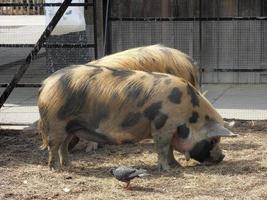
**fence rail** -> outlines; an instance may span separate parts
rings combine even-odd
[[[0,7],[0,15],[43,15],[44,13],[44,11],[43,6],[38,6],[38,4],[43,4],[44,2],[44,0],[1,0]]]
[[[59,6],[62,4],[60,3],[45,3],[44,0],[2,0],[0,3],[0,15],[43,15],[44,13],[44,7],[49,6]],[[93,6],[93,3],[89,3],[85,1],[85,3],[71,3],[70,6],[84,6],[86,10],[88,6]]]

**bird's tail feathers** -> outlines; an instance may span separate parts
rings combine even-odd
[[[150,176],[150,174],[144,173],[140,174],[137,176],[141,178],[148,176]]]

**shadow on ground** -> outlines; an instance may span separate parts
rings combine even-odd
[[[152,143],[145,143],[143,144],[129,144],[120,146],[108,145],[94,152],[89,155],[83,151],[76,151],[69,156],[73,162],[72,166],[66,169],[68,172],[83,176],[91,176],[103,178],[106,177],[110,177],[108,170],[117,164],[112,161],[119,161],[124,158],[133,159],[134,164],[136,157],[140,157],[141,161],[144,154],[152,155],[156,156],[154,152]],[[18,167],[21,165],[34,165],[47,166],[47,151],[42,151],[39,147],[41,143],[39,136],[33,133],[23,133],[16,131],[0,131],[0,167],[7,167],[11,169]],[[133,167],[146,169],[152,174],[151,179],[157,178],[161,176],[173,176],[171,177],[181,176],[181,172],[188,174],[210,174],[233,175],[238,175],[254,173],[258,171],[267,170],[256,159],[244,160],[241,155],[234,160],[225,160],[220,164],[209,166],[205,166],[200,164],[196,164],[192,166],[186,166],[173,169],[169,172],[158,172],[156,162],[147,161],[143,162],[136,160],[136,164],[130,165]],[[260,145],[255,143],[246,143],[232,144],[222,143],[223,149],[230,151],[240,151],[250,149],[256,149],[260,147]],[[183,159],[182,155],[179,155],[178,160],[186,163]]]

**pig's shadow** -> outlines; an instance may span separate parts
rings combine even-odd
[[[152,175],[146,178],[153,179],[158,178],[163,176],[168,177],[177,177],[181,176],[181,172],[188,174],[192,174],[196,175],[202,173],[219,175],[244,175],[257,172],[258,171],[266,171],[267,168],[262,166],[255,160],[238,160],[234,161],[224,161],[220,164],[209,166],[198,165],[194,166],[188,166],[180,167],[172,169],[168,172],[159,172],[155,162],[155,165],[146,166],[142,165],[135,165],[130,167],[145,169]],[[92,168],[88,167],[88,168],[73,167],[69,169],[71,173],[75,173],[79,175],[86,176],[92,176],[102,178],[111,177],[111,174],[109,172],[110,167],[104,167]]]
[[[243,175],[255,173],[258,171],[266,171],[267,169],[266,167],[262,166],[258,163],[256,159],[252,160],[247,160],[223,161],[222,163],[215,165],[209,166],[199,165],[193,166],[189,166],[184,168],[185,172],[197,174],[198,173],[216,174],[227,175]]]

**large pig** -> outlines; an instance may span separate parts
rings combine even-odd
[[[224,156],[218,145],[220,137],[229,137],[235,135],[223,126],[224,122],[222,118],[205,97],[188,82],[183,79],[167,74],[101,67],[79,65],[60,70],[45,80],[39,94],[38,103],[40,115],[40,131],[42,135],[44,147],[48,147],[49,153],[49,167],[54,169],[59,155],[61,165],[68,165],[68,144],[73,135],[93,141],[114,144],[121,144],[127,142],[136,142],[148,138],[153,138],[158,156],[158,165],[160,170],[166,170],[178,164],[173,155],[173,148],[186,155],[187,159],[192,158],[201,162],[207,161],[216,163],[221,161]]]
[[[108,66],[116,68],[120,68],[133,70],[137,70],[149,72],[156,72],[165,73],[181,77],[190,82],[195,88],[200,89],[199,76],[199,68],[190,56],[176,49],[157,44],[158,45],[152,45],[134,48],[106,56],[100,59],[93,61],[88,64],[91,64],[101,66]]]
[[[89,64],[101,66],[110,66],[110,67],[127,69],[144,71],[149,72],[160,72],[174,75],[183,78],[188,81],[196,88],[200,91],[199,76],[199,68],[190,57],[179,50],[163,46],[158,44],[159,45],[153,45],[135,48],[134,48],[117,53],[113,54],[91,62]],[[79,139],[78,137],[74,137],[70,143],[69,148],[70,150],[78,143]],[[97,147],[97,143],[91,142],[87,147],[95,148]]]

